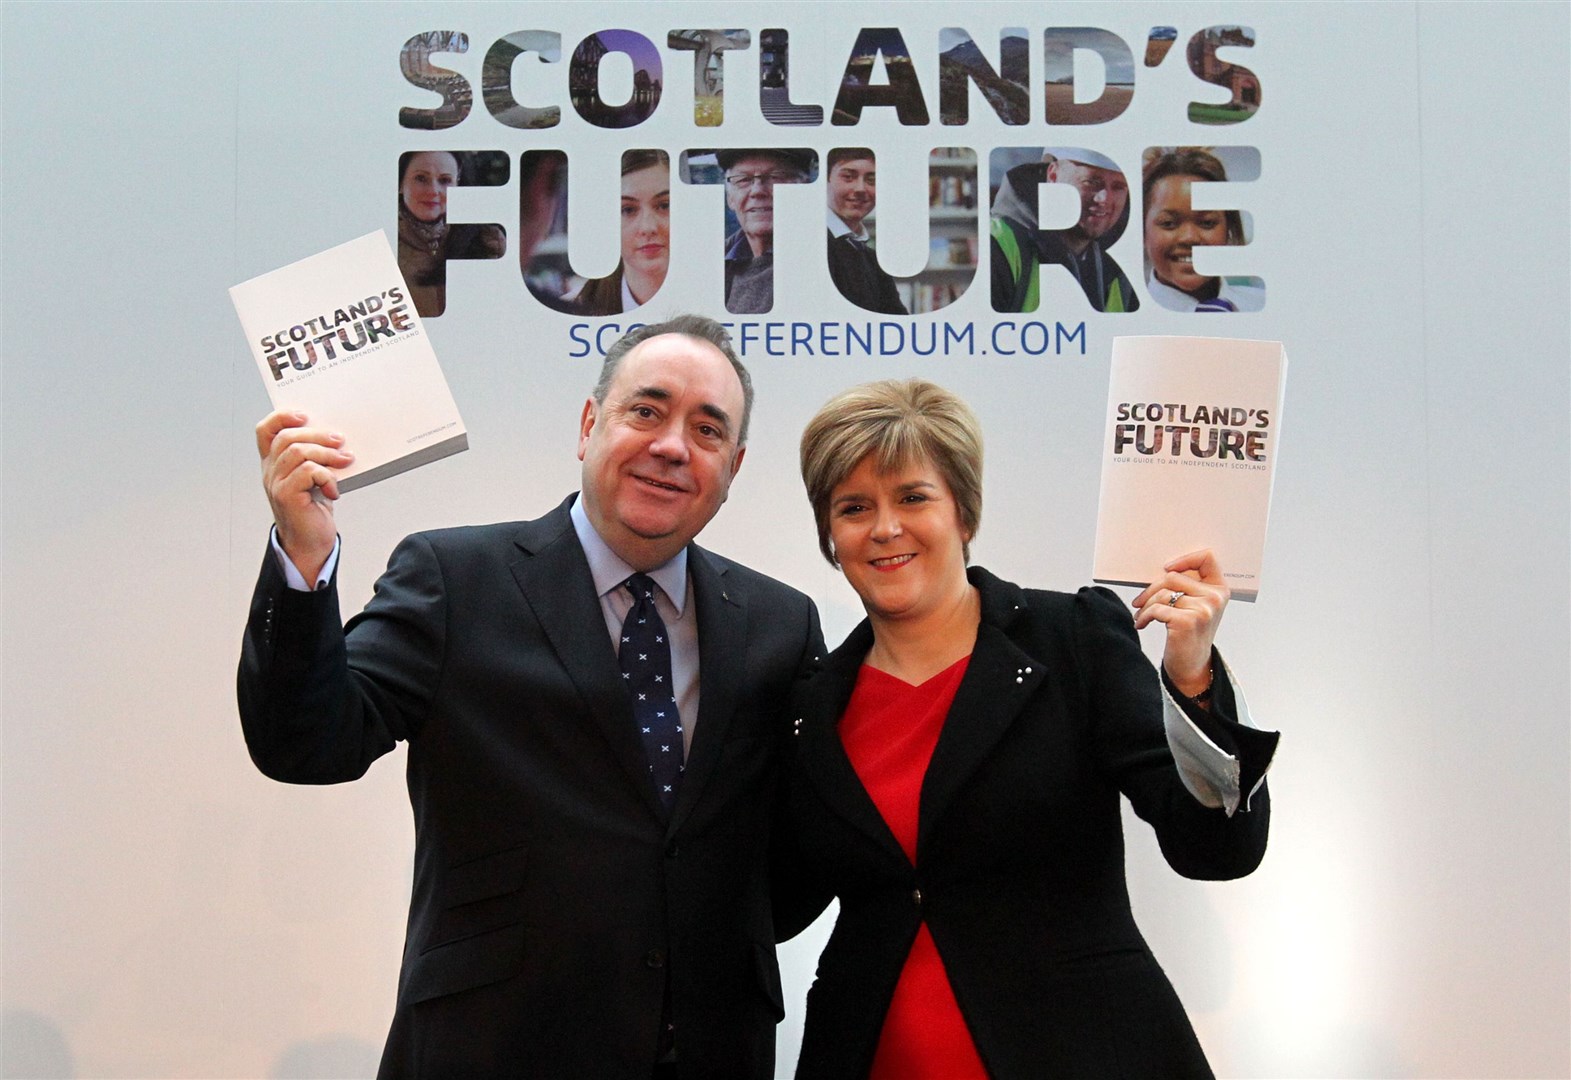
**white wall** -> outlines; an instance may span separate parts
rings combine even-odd
[[[1285,340],[1292,365],[1265,587],[1260,604],[1230,609],[1222,637],[1257,712],[1286,733],[1272,780],[1277,819],[1266,865],[1247,881],[1217,885],[1178,880],[1132,822],[1130,872],[1138,912],[1222,1076],[1462,1077],[1571,1075],[1571,860],[1568,401],[1568,9],[1562,4],[1236,4],[886,6],[875,21],[904,29],[931,88],[935,31],[957,17],[982,41],[1005,25],[1107,26],[1137,47],[1148,26],[1245,22],[1260,35],[1246,61],[1266,88],[1260,115],[1221,134],[1182,123],[1182,57],[1146,73],[1128,119],[1072,133],[986,123],[932,129],[901,129],[872,114],[858,129],[770,129],[746,105],[747,59],[730,60],[726,126],[697,130],[676,97],[620,145],[889,145],[882,214],[917,214],[927,145],[1090,144],[1132,164],[1148,142],[1258,145],[1264,172],[1246,193],[1257,241],[1228,264],[1268,278],[1269,308],[1222,330],[1181,315],[1087,316],[1087,356],[753,360],[760,401],[747,468],[705,541],[814,593],[833,641],[855,621],[854,596],[818,561],[792,458],[799,427],[828,393],[852,381],[910,372],[936,378],[972,399],[989,431],[988,504],[976,560],[1033,585],[1075,586],[1089,567],[1107,343],[1113,333],[1223,332]],[[592,133],[566,123],[556,142],[533,141],[478,114],[440,141],[396,127],[396,107],[424,102],[397,77],[396,50],[415,31],[452,27],[472,34],[468,73],[500,34],[533,26],[561,29],[565,47],[617,20],[657,37],[673,26],[791,27],[802,98],[828,103],[850,37],[807,5],[505,6],[8,5],[0,9],[3,44],[3,508],[1,1072],[7,1076],[325,1076],[369,1073],[391,1012],[411,860],[400,751],[353,786],[313,789],[273,785],[249,766],[233,710],[231,671],[266,524],[249,427],[268,407],[223,290],[234,282],[392,221],[394,162],[404,148],[568,146],[587,163]],[[535,515],[576,485],[571,433],[593,367],[564,357],[566,320],[535,307],[512,276],[460,265],[432,334],[472,433],[469,453],[345,499],[343,598],[358,606],[398,536],[420,527]],[[684,187],[672,306],[718,310],[718,193]],[[507,221],[517,213],[514,189],[458,193],[453,216]],[[810,272],[780,285],[781,317],[820,317]],[[575,172],[574,200],[613,199],[609,165]],[[791,994],[811,980],[812,942],[782,951]],[[921,262],[921,239],[883,232],[889,261]],[[817,267],[809,228],[781,256]],[[781,1071],[788,1074],[800,1009],[782,1026]],[[821,189],[782,205],[815,222]],[[990,320],[980,288],[952,317]],[[587,257],[605,237],[591,221],[574,241]],[[566,100],[545,72],[530,88]],[[673,96],[685,70],[667,55]]]

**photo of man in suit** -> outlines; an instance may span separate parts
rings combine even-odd
[[[835,148],[828,153],[827,184],[828,199],[827,222],[827,258],[831,278],[842,295],[865,310],[893,314],[908,314],[905,305],[901,302],[894,278],[882,270],[872,246],[866,220],[876,207],[876,162],[873,151],[866,147]]]
[[[778,753],[790,729],[786,708],[795,679],[823,653],[816,610],[803,594],[691,543],[722,505],[745,455],[752,386],[722,327],[707,318],[683,316],[633,331],[611,348],[580,420],[581,491],[538,520],[416,533],[399,544],[366,609],[341,625],[334,573],[340,545],[330,506],[338,494],[331,469],[348,464],[352,448],[299,413],[272,413],[256,430],[275,527],[252,603],[238,676],[245,741],[260,771],[283,782],[323,784],[355,779],[399,741],[407,741],[407,783],[416,829],[413,888],[397,1001],[379,1075],[387,1077],[759,1078],[772,1077],[774,1030],[783,1012],[765,864]]]

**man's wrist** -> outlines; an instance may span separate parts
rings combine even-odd
[[[275,524],[271,532],[270,543],[281,571],[289,588],[298,591],[318,591],[330,585],[335,569],[341,541],[336,535],[332,546],[321,560],[308,562],[298,561],[286,550]]]

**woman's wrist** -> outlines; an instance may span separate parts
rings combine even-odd
[[[1215,666],[1213,658],[1195,675],[1182,681],[1176,678],[1163,666],[1169,685],[1176,695],[1203,709],[1209,710],[1214,686]]]

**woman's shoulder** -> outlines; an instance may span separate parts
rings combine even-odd
[[[980,566],[968,567],[968,577],[982,594],[984,620],[993,615],[995,621],[1008,621],[1012,618],[1047,619],[1094,617],[1112,612],[1122,613],[1124,605],[1114,592],[1102,585],[1085,585],[1071,591],[1023,586],[999,577]]]
[[[622,295],[622,273],[620,266],[612,274],[605,277],[584,281],[571,296],[563,298],[572,302],[573,310],[575,314],[595,316],[623,314]]]
[[[1259,278],[1247,277],[1223,277],[1219,295],[1234,304],[1236,310],[1250,312],[1262,310],[1265,302],[1265,289]]]
[[[500,257],[506,250],[505,232],[498,225],[487,223],[461,223],[449,225],[447,240],[449,257],[491,258]]]
[[[1133,615],[1127,603],[1105,586],[1087,585],[1071,591],[1023,587],[996,577],[980,567],[972,567],[969,572],[982,595],[984,623],[992,624],[1019,645],[1045,653],[1060,650],[1075,653],[1089,647],[1095,648],[1107,638],[1133,636]]]

